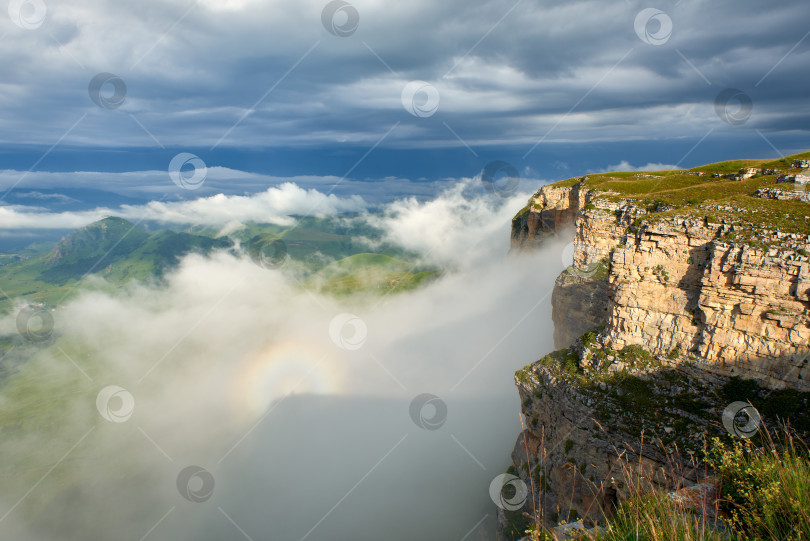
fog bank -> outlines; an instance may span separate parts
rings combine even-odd
[[[562,269],[563,242],[534,255],[508,255],[510,218],[528,197],[467,199],[459,188],[431,202],[397,201],[381,217],[367,217],[386,232],[387,240],[423,254],[423,260],[450,268],[442,278],[416,291],[374,298],[335,299],[305,290],[283,268],[272,271],[225,253],[187,257],[163,286],[135,285],[119,293],[89,290],[55,312],[57,342],[28,360],[9,383],[24,375],[39,406],[26,409],[23,397],[3,395],[4,405],[43,420],[39,431],[14,432],[0,446],[12,483],[0,502],[0,532],[14,539],[261,539],[320,540],[493,539],[495,507],[487,494],[490,481],[505,469],[520,425],[519,402],[513,381],[514,371],[553,349],[549,299],[554,280]]]

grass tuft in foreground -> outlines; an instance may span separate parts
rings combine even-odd
[[[624,502],[605,530],[596,535],[595,541],[763,541],[767,540],[790,541],[805,541],[810,539],[810,453],[804,442],[786,429],[774,441],[766,431],[763,440],[766,444],[758,449],[750,440],[735,441],[728,447],[715,438],[706,459],[707,464],[715,473],[720,483],[720,498],[715,502],[707,502],[701,510],[696,511],[680,505],[661,492],[640,493]],[[714,520],[705,519],[718,511],[720,519]]]
[[[723,541],[727,539],[715,528],[710,527],[700,517],[671,500],[667,495],[660,493],[649,493],[634,496],[622,504],[607,529],[595,537],[596,541],[627,541],[631,540],[644,541],[691,541],[695,540],[708,541]]]
[[[753,440],[736,440],[726,445],[717,438],[713,440],[702,465],[708,474],[714,474],[708,480],[719,483],[719,497],[705,497],[698,505],[675,498],[664,492],[646,487],[644,479],[639,479],[633,489],[633,495],[621,503],[605,525],[567,538],[599,541],[810,541],[810,451],[805,443],[788,428],[784,428],[775,439],[763,429],[762,438],[755,438],[763,444],[758,447]],[[539,528],[539,520],[526,531],[527,539],[538,541],[554,539],[551,532]]]

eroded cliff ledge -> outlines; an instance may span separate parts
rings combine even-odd
[[[803,185],[792,186],[791,197],[776,200],[765,195],[779,183],[782,191],[794,159],[809,157],[810,153],[773,162],[727,162],[684,171],[649,173],[608,173],[564,181],[541,188],[512,221],[512,250],[534,249],[554,235],[574,240],[574,263],[557,280],[552,299],[556,351],[519,371],[515,376],[527,425],[514,447],[513,471],[532,487],[524,509],[500,514],[505,538],[519,538],[524,513],[538,511],[547,525],[574,515],[601,520],[630,492],[630,478],[641,470],[652,484],[668,488],[695,481],[700,475],[690,457],[702,449],[706,437],[722,432],[721,418],[724,407],[734,400],[757,402],[766,420],[787,419],[810,431],[810,395],[810,205]]]

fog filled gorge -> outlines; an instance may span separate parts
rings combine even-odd
[[[3,411],[23,421],[4,430],[0,451],[4,484],[0,530],[4,538],[23,539],[381,539],[493,539],[495,510],[488,484],[507,467],[515,436],[520,430],[519,403],[512,373],[552,348],[550,293],[563,264],[564,243],[527,255],[508,255],[510,218],[528,196],[465,198],[457,189],[430,201],[400,200],[366,219],[385,232],[386,240],[423,255],[421,261],[447,269],[440,278],[411,292],[331,298],[302,285],[290,269],[267,269],[227,251],[187,256],[162,284],[133,283],[117,293],[90,279],[81,293],[54,312],[55,340],[40,349],[28,345],[10,353],[14,368],[4,378],[20,392],[3,394]],[[13,313],[2,322],[4,335],[15,333]]]

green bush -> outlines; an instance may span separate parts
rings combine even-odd
[[[520,539],[525,536],[526,531],[533,525],[532,520],[520,510],[510,511],[505,509],[504,516],[506,519],[506,523],[504,527],[504,532],[508,539]]]
[[[678,504],[662,492],[652,490],[637,493],[622,503],[606,527],[594,537],[596,541],[807,541],[810,537],[810,453],[804,443],[785,429],[777,442],[765,434],[766,445],[758,449],[750,440],[737,440],[726,446],[715,438],[705,461],[718,475],[722,491],[719,499],[721,515],[720,524],[701,518],[706,516]]]
[[[570,439],[566,439],[564,446],[565,453],[568,454],[572,448],[574,444],[574,442]]]
[[[722,483],[721,507],[728,515],[734,530],[741,539],[771,539],[783,541],[805,541],[810,539],[810,453],[802,441],[785,432],[776,443],[768,437],[768,444],[757,450],[749,439],[726,447],[715,439],[709,458],[710,464],[719,472]]]
[[[735,376],[729,379],[724,385],[721,392],[727,401],[747,401],[755,399],[760,388],[759,384],[754,380],[746,380]]]

